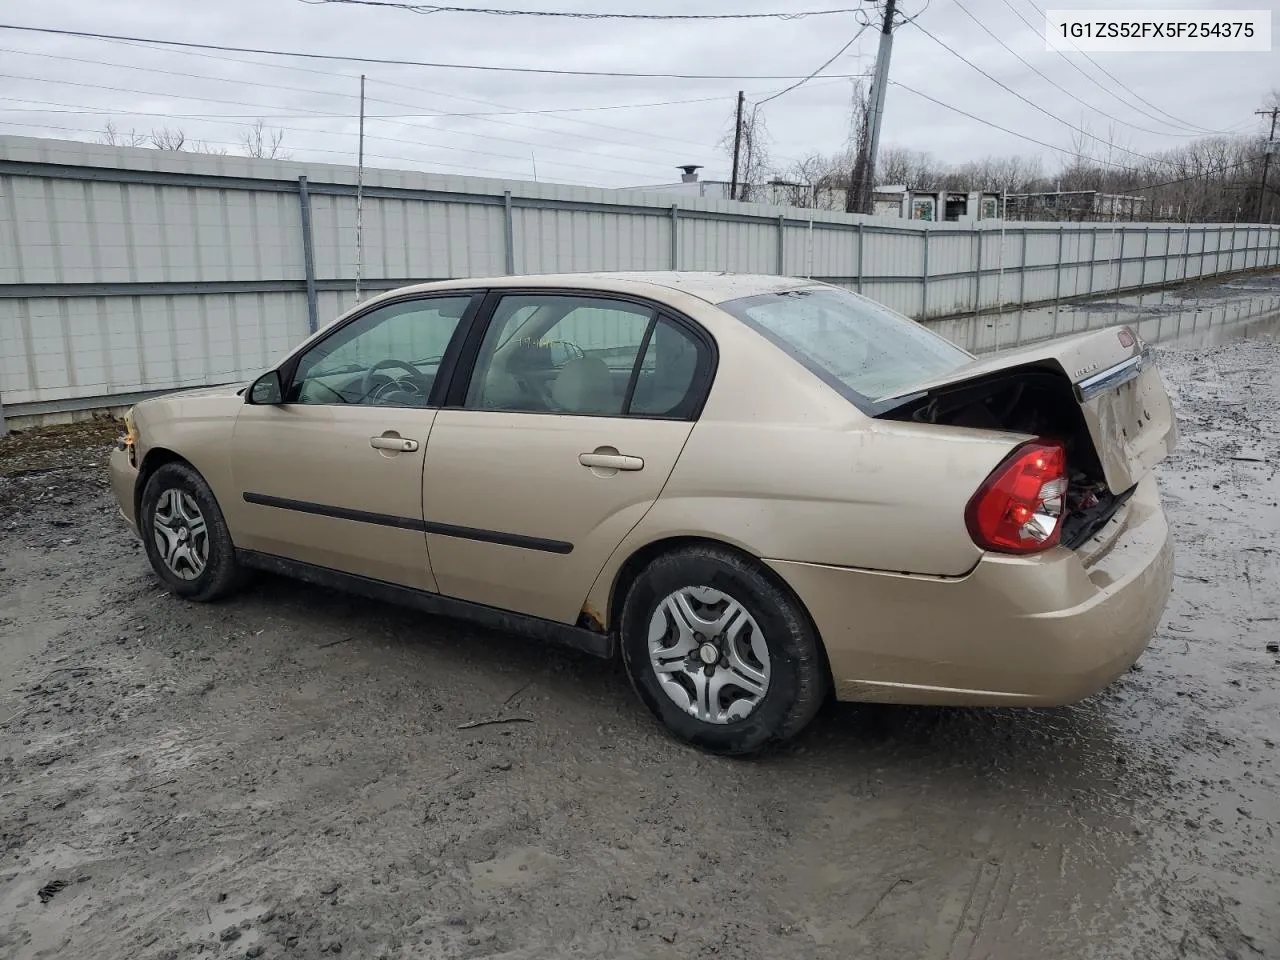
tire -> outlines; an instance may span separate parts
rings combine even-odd
[[[198,602],[214,601],[234,593],[244,582],[245,572],[236,562],[234,548],[224,517],[209,486],[196,470],[183,462],[171,462],[158,467],[147,480],[141,497],[139,530],[148,557],[157,575],[176,595]]]
[[[825,698],[827,669],[815,629],[800,604],[753,561],[712,545],[678,549],[655,559],[634,581],[625,599],[620,619],[622,656],[629,678],[639,697],[676,737],[709,751],[726,755],[749,755],[793,737],[811,721]],[[686,635],[692,632],[696,642],[692,649]],[[710,666],[705,663],[715,652],[718,656]],[[685,630],[690,623],[704,632]]]

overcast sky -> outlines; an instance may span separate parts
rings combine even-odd
[[[610,186],[671,182],[678,163],[701,163],[707,178],[727,179],[729,160],[717,145],[729,128],[736,91],[745,88],[749,104],[787,86],[788,81],[570,77],[325,62],[162,49],[141,45],[0,30],[0,133],[92,141],[108,119],[123,130],[181,126],[187,135],[232,149],[256,117],[284,131],[284,145],[293,160],[355,162],[359,73],[368,73],[366,161],[371,166],[530,179],[535,166],[540,180]],[[782,21],[628,23],[436,14],[280,0],[5,0],[0,22],[241,46],[431,61],[571,69],[735,75],[806,75],[840,49],[860,28],[855,14]],[[1052,115],[1048,117],[991,82],[909,23],[895,33],[891,78],[954,107],[1063,149],[1073,149],[1073,124],[1143,155],[1184,144],[1192,130],[1254,132],[1261,129],[1255,111],[1271,88],[1280,87],[1280,52],[1225,54],[1091,54],[1124,88],[1078,54],[1068,55],[1081,71],[1045,47],[1041,31],[1046,0],[902,0],[904,15]],[[819,77],[764,106],[772,157],[780,167],[814,152],[837,152],[846,140],[850,81],[838,76],[871,71],[877,30],[869,29]],[[1058,168],[1062,155],[951,112],[901,87],[889,87],[882,143],[923,150],[948,163],[1012,153],[1041,155],[1047,172]],[[837,0],[496,0],[452,0],[456,3],[513,8],[670,13],[825,9],[855,5]],[[422,115],[650,104],[676,100],[700,102],[564,113],[503,113],[484,119]],[[1082,103],[1038,76],[983,31],[964,10]],[[1275,1],[1200,0],[1197,8],[1275,7]],[[1193,8],[1188,3],[1129,0],[1119,6]],[[1077,0],[1071,7],[1104,8],[1100,2]]]

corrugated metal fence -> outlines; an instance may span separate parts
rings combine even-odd
[[[11,416],[104,406],[153,391],[239,380],[266,368],[306,334],[354,304],[355,168],[254,160],[0,136],[0,399]],[[1046,224],[1024,223],[932,224],[651,194],[394,171],[365,171],[363,288],[370,293],[422,280],[517,273],[676,269],[808,275],[854,289],[919,319],[1138,288],[1280,264],[1280,228],[1248,225]]]

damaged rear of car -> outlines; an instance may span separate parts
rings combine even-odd
[[[1176,445],[1176,421],[1150,351],[1127,326],[1084,334],[1045,345],[966,364],[944,377],[918,385],[879,416],[905,421],[1014,432],[1034,436],[1042,446],[1062,451],[1061,521],[1054,540],[1075,550],[1105,527],[1139,483]]]
[[[912,456],[936,461],[939,499],[965,487],[964,527],[977,550],[975,564],[963,571],[934,562],[930,543],[923,542],[910,569],[868,571],[787,564],[774,565],[813,610],[828,649],[838,694],[845,698],[925,703],[1064,704],[1096,691],[1132,664],[1146,646],[1162,613],[1172,580],[1172,551],[1153,470],[1176,445],[1175,416],[1150,352],[1130,328],[1106,329],[979,359],[873,301],[830,287],[814,286],[721,304],[835,389],[870,419],[867,430],[906,434]],[[984,478],[960,468],[948,444],[998,438],[1007,441],[1007,453]],[[850,606],[876,612],[851,624]]]

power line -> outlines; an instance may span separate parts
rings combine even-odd
[[[1063,154],[1078,159],[1132,173],[1132,168],[1120,163],[1092,157],[1030,136],[1011,129],[942,101],[897,80],[889,80],[890,84],[901,88],[948,111],[959,115],[1017,138]],[[1147,185],[1136,189],[1144,190],[1198,180],[1202,176],[1191,176]],[[1216,171],[1207,172],[1223,172],[1251,163],[1250,158],[1234,163],[1224,165]]]
[[[609,155],[568,148],[559,148],[506,138],[495,137],[479,134],[454,133],[461,136],[478,136],[483,138],[496,139],[521,145],[581,154],[594,159],[597,163],[589,165],[551,159],[543,162],[571,169],[587,170],[599,173],[610,173],[641,177],[653,176],[650,172],[607,166],[609,161],[629,158],[615,158]],[[401,138],[366,134],[366,139],[413,146],[428,150],[440,150],[514,160],[524,163],[525,157],[498,153],[473,148],[435,142],[429,143]],[[90,107],[82,115],[103,117],[108,119],[117,114],[131,115],[132,111],[100,108],[95,110]],[[318,132],[285,126],[275,128],[290,133],[314,136]],[[329,129],[323,132],[325,136],[356,137],[354,132]],[[219,121],[233,127],[251,127],[255,124],[234,120],[223,120]],[[651,163],[657,168],[657,161],[636,160],[637,163]],[[32,124],[17,124],[25,126],[36,126]],[[432,131],[437,133],[453,131]],[[179,115],[171,115],[178,120]]]
[[[440,111],[425,113],[386,115],[369,115],[375,119],[421,118],[482,118],[489,116],[537,115],[650,108],[716,102],[728,99],[725,95],[633,103],[529,109],[511,108],[497,111],[477,112]],[[186,78],[240,84],[304,93],[309,95],[320,94],[348,99],[358,99],[357,95],[344,92],[317,90],[270,83],[196,74],[186,71],[174,71],[134,64],[126,64],[32,51],[0,48],[0,53],[5,53],[147,72]],[[223,62],[238,63],[272,69],[290,70],[334,78],[333,72],[243,59],[195,53],[191,54]],[[470,98],[379,80],[384,85],[449,98],[494,105],[493,101]],[[369,102],[408,106],[391,101],[369,98]],[[141,44],[125,44],[153,51],[157,48]]]
[[[0,73],[0,78],[22,81],[73,86],[89,89],[133,94],[146,97],[161,97],[174,100],[181,100],[247,107],[256,106],[252,102],[205,97],[192,94],[175,94],[119,87],[98,83],[70,80],[54,79],[5,73]],[[330,113],[299,107],[300,111],[320,117],[331,118],[336,115]]]
[[[1095,161],[1089,156],[1056,145],[1016,131],[937,99],[898,80],[889,80],[890,84],[901,88],[940,107],[1017,138],[1072,157],[1126,170],[1131,169],[1124,165],[1102,160]]]
[[[807,11],[712,14],[593,13],[589,12],[448,6],[440,4],[396,2],[392,0],[301,0],[312,5],[339,4],[389,8],[427,15],[443,13],[487,15],[505,17],[534,17],[588,20],[659,21],[708,21],[795,20],[853,13],[859,8],[845,8]]]
[[[520,110],[511,106],[504,111],[469,112],[442,112],[422,114],[423,118],[456,117],[596,141],[617,146],[624,144],[589,134],[562,130],[548,130],[544,127],[495,118],[501,115],[545,115],[558,122],[620,132],[631,136],[693,146],[701,151],[707,149],[707,144],[593,120],[554,116],[559,113],[621,109],[633,106],[662,106],[723,101],[725,96],[666,101],[642,105],[611,105],[543,110]],[[26,51],[7,51],[24,55],[162,74],[187,78],[192,77],[226,83],[247,83],[237,79],[166,70],[145,66]],[[185,56],[202,58],[221,63],[238,63],[256,67],[317,75],[332,79],[336,76],[330,71],[290,64],[274,63],[195,51],[184,51]],[[509,107],[494,101],[407,85],[385,80],[377,80],[383,85],[418,93],[489,106]],[[255,86],[291,91],[313,95],[317,93],[354,100],[356,95],[335,91],[317,91],[280,84],[255,82]],[[108,40],[125,46],[157,52],[172,52],[149,45],[146,41]],[[370,96],[369,102],[418,109],[417,105]],[[660,148],[634,144],[635,149],[658,153]],[[839,82],[845,78],[833,78],[810,86]],[[399,123],[414,129],[423,129],[416,124]],[[398,123],[393,116],[380,118]],[[549,149],[572,149],[553,146]],[[485,134],[471,133],[481,138]],[[343,73],[342,78],[353,79]]]
[[[756,74],[685,74],[653,72],[572,70],[549,68],[503,66],[488,64],[450,63],[318,53],[202,43],[42,27],[35,27],[0,23],[0,30],[10,30],[102,40],[142,43],[181,48],[353,63],[510,73],[567,76],[691,80],[796,80],[804,77],[796,75]]]
[[[469,131],[456,131],[437,128],[430,128],[433,135],[448,135],[488,139],[551,150],[581,154],[599,162],[613,160],[610,155],[569,147],[564,147]],[[0,73],[0,78],[40,82],[130,93],[146,96],[170,96],[146,91],[66,80],[57,80]],[[243,106],[254,106],[244,102],[175,94],[172,99],[221,103]],[[501,154],[492,154],[485,151],[444,144],[433,144],[441,149],[520,159]],[[87,105],[63,104],[70,107],[84,106],[99,115],[109,117],[114,113],[131,114],[129,110],[115,110],[107,108],[92,108]],[[428,146],[399,138],[370,136],[371,139]],[[319,111],[307,111],[318,119],[333,119],[335,115]],[[650,176],[633,170],[614,168],[611,172],[640,176]],[[317,132],[287,127],[279,127],[289,132],[313,135]],[[562,166],[592,169],[579,164],[548,160]],[[354,135],[344,131],[327,130],[326,135],[350,136]],[[657,161],[643,160],[637,158],[636,162],[657,165]],[[237,126],[245,126],[231,119],[224,122]],[[402,124],[415,129],[424,129],[412,124]],[[618,146],[611,141],[601,140],[607,144]],[[349,115],[340,115],[348,119]]]
[[[839,50],[807,76],[793,83],[789,86],[757,102],[754,107],[755,109],[792,91],[814,78],[841,56],[860,38],[869,26],[869,22],[864,20],[855,34]],[[304,0],[304,2],[311,2],[311,0]],[[325,3],[331,0],[324,0]]]
[[[157,96],[181,100],[249,107],[257,105],[250,102],[185,94],[170,94],[132,88],[124,88],[97,83],[8,74],[0,74],[3,78],[17,80],[75,86],[91,89],[127,93],[149,97]],[[417,130],[429,129],[433,135],[465,136],[499,141],[563,152],[577,153],[599,159],[602,154],[573,147],[559,146],[552,143],[535,142],[474,131],[459,131],[436,127],[428,128],[390,118],[379,118],[395,124]],[[348,113],[335,113],[299,107],[304,113],[299,115],[300,119],[310,118],[319,119],[350,118]],[[583,134],[574,134],[579,139],[594,140],[615,147],[624,145],[610,139]],[[509,121],[489,120],[491,122],[537,130],[542,129]],[[141,116],[152,115],[165,115],[120,109],[113,112],[127,115],[134,114]],[[138,69],[190,77],[191,73],[183,74],[143,67],[132,67]],[[326,91],[311,91],[298,88],[276,85],[279,89],[290,90],[312,94]],[[657,147],[635,146],[631,148],[657,153],[662,152]],[[193,119],[215,119],[220,115],[187,115]],[[396,101],[376,100],[376,102],[392,105],[413,106]],[[210,77],[204,79],[221,80],[225,82],[242,82]],[[653,163],[657,161],[636,159],[638,163]],[[333,96],[349,97],[350,95],[342,93],[332,93]],[[61,106],[84,106],[72,104],[57,104]],[[96,108],[107,114],[113,111]],[[450,116],[448,113],[428,116]],[[261,113],[253,115],[266,119]],[[92,63],[96,61],[82,61]]]
[[[1021,134],[953,106],[895,80],[889,80],[890,84],[904,89],[947,110],[1008,134],[1065,154],[1127,171],[1122,165],[1094,159]],[[1211,174],[1222,174],[1254,162],[1254,158],[1247,158],[1195,175],[1128,188],[1134,191],[1146,191],[1200,180]],[[475,175],[476,167],[470,164],[458,164],[435,160],[367,153],[368,158],[463,170]],[[100,136],[102,131],[86,128],[69,127],[50,124],[34,124],[0,120],[0,124],[42,130],[56,130]],[[350,157],[350,151],[313,147],[297,147],[304,152]],[[199,139],[194,142],[210,146],[242,147],[244,143]],[[512,161],[524,162],[524,157],[509,157]],[[495,173],[510,180],[510,175]],[[180,151],[194,153],[200,151]]]
[[[918,22],[913,25],[945,50],[990,81],[1052,120],[1063,125],[1084,136],[1122,152],[1153,163],[1166,163],[1170,161],[1152,157],[1106,141],[1082,128],[1067,121],[1012,88],[989,73],[922,26]]]
[[[463,164],[416,157],[366,153],[367,158],[407,163],[421,166],[450,168],[463,171],[473,176],[477,175],[476,164]],[[41,123],[26,123],[0,119],[0,125],[42,130],[54,130],[98,136],[102,135],[103,130]],[[287,148],[306,153],[317,153],[350,158],[353,151],[319,147],[300,146]],[[193,138],[191,142],[211,146],[243,148],[242,142]],[[523,166],[529,161],[527,157],[463,150],[468,153],[478,153],[483,156],[508,160]],[[448,149],[460,150],[464,148],[450,148],[379,137],[366,138],[407,144],[424,149]],[[490,176],[511,179],[519,175],[499,172],[489,172]],[[607,170],[600,168],[578,167],[599,173],[624,172]],[[551,165],[573,167],[579,166],[555,161],[545,161]],[[201,151],[179,151],[186,153],[198,153]],[[247,123],[238,126],[253,126]]]
[[[1122,89],[1138,100],[1165,116],[1159,117],[1121,97],[1115,90],[1104,85],[1084,70],[1062,51],[1055,48],[1054,52],[1070,66],[1105,93],[1129,108],[1158,123],[1172,123],[1190,131],[1200,131],[1202,136],[1221,132],[1210,130],[1181,120],[1142,97],[1103,67],[1086,52],[1076,49],[1085,59]],[[1038,38],[1042,38],[1042,32],[1025,17],[1019,9],[1009,0],[1001,0]],[[1047,19],[1047,14],[1032,0],[1028,0],[1032,7]]]
[[[223,83],[245,84],[249,81],[231,78],[194,74],[189,70],[180,72],[132,64],[124,64],[62,55],[0,49],[9,53],[186,78],[194,78]],[[481,112],[444,112],[407,115],[411,118],[431,119],[440,118],[461,118],[564,135],[565,131],[546,131],[543,127],[492,118]],[[194,56],[221,62],[241,63],[264,68],[287,70],[323,76],[332,80],[332,72],[283,64],[268,63],[205,53],[187,52],[186,56]],[[599,122],[551,116],[555,120],[603,129],[610,129],[642,137],[694,145],[703,150],[707,145]],[[255,81],[254,86],[313,95],[318,94],[351,100],[358,98],[353,94],[336,91],[315,90],[287,85]],[[489,105],[498,105],[491,101],[461,96],[384,81],[377,81],[384,85],[430,95]],[[624,104],[579,108],[562,108],[550,111],[509,109],[504,114],[514,115],[567,112],[573,110],[602,110],[622,108]],[[655,106],[676,105],[687,102],[712,102],[727,99],[722,96],[669,101],[650,105]],[[417,105],[399,101],[370,97],[368,102],[419,110]],[[617,141],[575,132],[574,137],[618,145]],[[127,46],[158,52],[167,52],[148,45],[123,42]],[[211,102],[227,103],[232,105],[251,106],[240,101],[217,100],[213,98],[196,98]],[[149,91],[136,91],[120,88],[100,87],[121,92],[132,92],[148,96],[156,95]],[[635,145],[636,149],[658,153],[660,148]],[[319,111],[310,111],[313,115],[344,116],[349,114],[323,114]],[[395,122],[396,116],[374,116]],[[420,130],[416,124],[401,124]],[[550,149],[571,149],[549,146]],[[482,137],[486,135],[477,133],[472,135]]]
[[[570,112],[574,110],[606,110],[614,107],[567,108],[550,111],[526,111],[493,101],[398,83],[384,79],[376,79],[379,84],[416,93],[489,106],[501,106],[507,115],[514,115]],[[588,121],[570,117],[553,117],[552,119],[596,129],[612,130],[644,138],[679,143],[705,149],[707,145],[664,135],[607,124],[596,120]],[[232,62],[264,68],[290,71],[332,77],[332,72],[290,64],[272,63],[198,52],[187,52],[188,56],[195,56],[220,62]],[[545,131],[542,127],[505,120],[494,119],[483,113],[442,112],[434,116],[471,118],[507,126],[562,134],[566,131]],[[726,100],[723,96],[661,102],[651,106],[661,106],[720,101]],[[412,106],[399,101],[371,97],[369,101],[394,106]],[[161,53],[156,47],[126,41],[112,41]],[[574,133],[575,137],[610,142],[588,134]],[[638,148],[656,152],[656,148],[642,146]],[[336,94],[353,99],[352,94]]]
[[[954,0],[956,6],[988,35],[1029,69],[1048,83],[1081,105],[1115,122],[1143,132],[1160,136],[1193,137],[1201,136],[1201,134],[1153,130],[1121,119],[1087,102],[1053,80],[1023,57],[990,29],[959,0]]]

